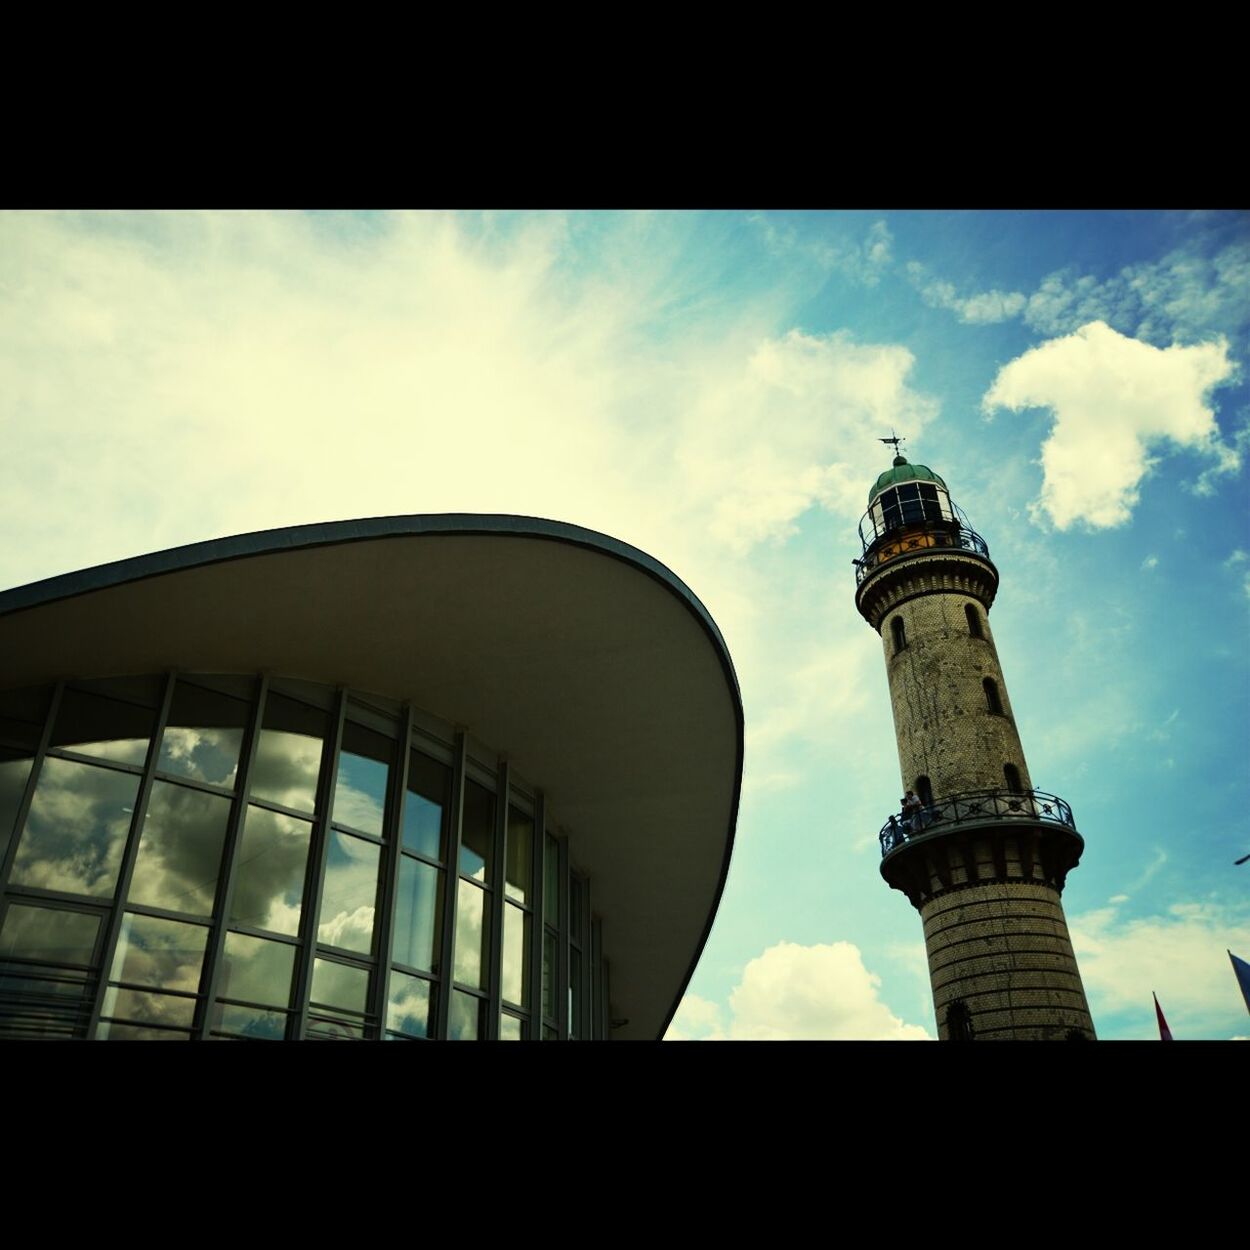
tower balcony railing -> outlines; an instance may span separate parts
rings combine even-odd
[[[1057,796],[1034,790],[1017,792],[1002,790],[983,790],[952,795],[924,807],[908,815],[892,815],[879,833],[883,857],[908,842],[963,825],[1018,820],[1040,821],[1066,827],[1076,832],[1070,804]]]
[[[856,585],[860,584],[882,564],[892,559],[919,551],[951,549],[972,551],[989,559],[988,545],[982,537],[967,526],[944,521],[906,525],[877,537],[865,550],[862,558],[852,561],[856,567]]]

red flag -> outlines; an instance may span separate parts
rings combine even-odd
[[[1157,994],[1152,993],[1154,999],[1159,1030],[1161,1041],[1173,1041],[1173,1038],[1157,999]]]

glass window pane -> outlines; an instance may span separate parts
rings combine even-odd
[[[214,1031],[252,1040],[283,1040],[289,1017],[284,1012],[245,1007],[233,1004],[217,1004],[210,1014],[210,1028]]]
[[[156,708],[161,696],[161,679],[138,678],[82,683],[82,688],[66,687],[62,693],[50,745],[85,754],[137,765],[144,764],[156,717]]]
[[[450,796],[451,768],[414,749],[410,753],[403,826],[403,846],[407,849],[440,861],[446,861],[446,818]]]
[[[228,931],[225,939],[223,964],[218,993],[220,997],[284,1008],[289,1006],[296,950],[295,946]]]
[[[203,959],[209,931],[208,926],[194,925],[128,912],[123,919],[110,977],[110,981],[127,982],[194,993],[198,991]]]
[[[0,864],[6,854],[41,733],[51,692],[46,686],[0,693]]]
[[[890,530],[901,524],[902,518],[901,504],[896,490],[885,493],[879,500],[884,520],[885,529]]]
[[[428,1036],[434,998],[433,987],[426,980],[393,970],[390,977],[387,1023],[387,1029],[413,1037],[424,1038]]]
[[[190,1037],[189,1032],[117,1023],[102,1019],[97,1027],[96,1035],[98,1039],[114,1041],[187,1041]]]
[[[9,906],[0,935],[0,957],[24,959],[49,963],[88,965],[92,963],[100,922],[98,915],[52,907],[26,905],[14,902]]]
[[[180,679],[176,684],[167,725],[162,738],[160,757],[157,766],[160,770],[223,787],[234,787],[244,731],[250,714],[250,706],[245,702]]]
[[[904,523],[909,524],[915,524],[924,520],[924,507],[919,495],[918,488],[913,485],[898,488],[902,506]]]
[[[581,1037],[582,1029],[581,957],[580,952],[575,948],[569,948],[569,967],[570,983],[568,991],[568,1008],[569,1012],[568,1025],[570,1039],[577,1039]]]
[[[219,875],[224,841],[231,808],[231,799],[156,780],[153,785],[140,838],[138,854],[127,901],[203,916],[211,916]]]
[[[508,813],[506,886],[507,896],[527,903],[531,893],[534,820],[510,804]]]
[[[504,912],[503,957],[501,972],[502,996],[504,1000],[522,1006],[527,1002],[528,988],[530,916],[519,908],[509,903],[505,903]]]
[[[460,873],[482,882],[491,883],[492,850],[494,843],[495,795],[484,787],[470,780],[466,780],[465,788],[462,838],[459,866]]]
[[[230,921],[292,935],[298,932],[311,831],[309,822],[249,805],[239,850]]]
[[[395,743],[382,735],[348,720],[344,724],[332,814],[333,820],[366,833],[382,837],[391,759]]]
[[[320,773],[323,743],[329,727],[329,718],[324,712],[272,692],[266,699],[264,720],[250,782],[250,795],[297,810],[315,812],[317,784]]]
[[[369,955],[372,951],[380,852],[379,845],[332,829],[329,836],[318,929],[318,940],[323,943]]]
[[[573,874],[570,874],[570,912],[569,935],[571,941],[580,945],[583,940],[584,905],[585,891],[584,881]]]
[[[0,1019],[0,1038],[28,1039],[35,1038],[64,1039],[85,1037],[91,1010],[89,993],[91,986],[83,973],[83,979],[75,981],[62,978],[45,980],[17,975],[0,976],[0,993],[5,1001],[5,1010]]]
[[[554,1020],[556,1015],[557,938],[555,934],[549,931],[544,931],[542,982],[542,1011],[545,1018]]]
[[[509,1041],[517,1041],[524,1040],[525,1034],[525,1022],[516,1017],[502,1013],[500,1019],[500,1040]]]
[[[95,896],[112,896],[140,781],[138,776],[47,756],[44,761],[11,874],[14,883]]]
[[[342,1041],[365,1040],[372,1036],[372,1029],[359,1021],[310,1012],[305,1034],[306,1040],[319,1040]]]
[[[6,853],[30,771],[32,760],[30,756],[25,756],[0,748],[0,864]]]
[[[422,970],[438,972],[442,921],[441,871],[427,864],[402,855],[396,904],[391,958],[395,961]]]
[[[188,1029],[192,1026],[196,1004],[194,999],[127,989],[110,986],[106,992],[102,1010],[104,1016],[126,1020],[136,1023],[174,1026]]]
[[[549,833],[544,840],[544,880],[543,913],[545,922],[558,927],[559,901],[559,868],[558,843]]]
[[[484,1014],[486,1005],[485,1001],[459,991],[453,991],[449,1007],[448,1036],[449,1040],[477,1040],[484,1035]]]
[[[486,892],[467,881],[459,880],[458,885],[454,974],[456,980],[475,988],[485,988],[489,965],[488,932],[484,923]]]
[[[318,958],[314,962],[314,969],[310,1001],[321,1005],[359,1014],[367,1012],[370,975],[369,970]]]

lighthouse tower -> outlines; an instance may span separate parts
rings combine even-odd
[[[1084,845],[1067,802],[1033,788],[988,618],[1000,581],[985,541],[971,529],[939,475],[896,454],[892,467],[877,477],[859,530],[863,551],[856,563],[856,608],[882,638],[904,791],[915,794],[881,829],[882,875],[891,887],[904,892],[922,917],[939,1035],[942,1040],[1092,1040],[1095,1035],[1060,900],[1067,872],[1078,863]]]

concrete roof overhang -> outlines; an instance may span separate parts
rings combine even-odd
[[[743,709],[732,662],[717,626],[694,594],[664,565],[625,543],[573,525],[527,517],[447,514],[377,518],[293,527],[209,541],[92,568],[0,593],[0,689],[69,677],[121,675],[164,670],[277,673],[401,698],[460,727],[508,758],[522,777],[545,792],[552,816],[570,836],[573,861],[591,877],[592,908],[602,916],[614,1015],[627,1018],[615,1037],[660,1038],[671,1020],[706,941],[725,882],[735,829],[743,758]]]

